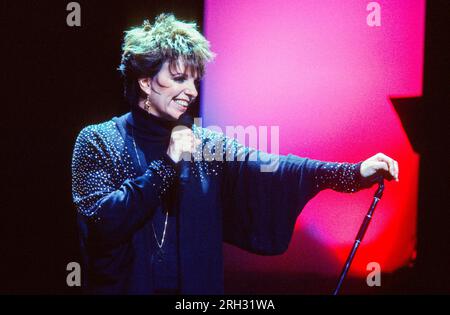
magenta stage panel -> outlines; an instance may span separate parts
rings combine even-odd
[[[216,60],[208,66],[201,99],[203,126],[279,126],[279,153],[330,161],[359,162],[381,151],[397,160],[400,166],[400,182],[386,182],[385,192],[366,235],[352,265],[350,275],[361,276],[368,274],[366,267],[371,262],[378,262],[383,272],[391,272],[412,263],[415,256],[419,156],[413,149],[389,98],[421,96],[422,92],[425,16],[425,0],[402,1],[341,1],[205,0],[205,33],[217,55]],[[323,191],[308,204],[298,219],[295,233],[288,251],[281,256],[271,257],[257,256],[227,245],[224,250],[226,271],[257,271],[291,273],[317,273],[337,278],[372,199],[375,187],[353,194],[340,193],[329,190]]]

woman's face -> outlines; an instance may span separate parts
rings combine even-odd
[[[196,98],[198,94],[196,87],[197,79],[195,71],[191,68],[186,69],[185,65],[180,61],[170,64],[167,60],[162,66],[161,70],[152,78],[138,80],[145,93],[149,95],[149,99],[151,103],[149,112],[155,116],[164,118],[170,120],[177,120],[181,114],[183,114]],[[141,100],[140,105],[143,109],[145,100]]]

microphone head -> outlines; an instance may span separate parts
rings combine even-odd
[[[190,129],[194,123],[194,120],[190,113],[186,111],[179,117],[175,124],[187,127]]]

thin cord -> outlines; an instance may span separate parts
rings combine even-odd
[[[152,227],[155,239],[159,248],[161,249],[164,243],[165,239],[166,230],[168,221],[168,211],[166,211],[166,215],[163,233],[161,240],[161,242],[159,242],[156,234],[153,222],[152,223]],[[140,159],[137,149],[137,148],[134,135],[134,130],[133,126],[131,130],[132,132],[132,136],[135,153],[137,157],[140,168],[142,169],[142,165]]]

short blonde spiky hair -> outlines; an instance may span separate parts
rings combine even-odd
[[[187,69],[194,70],[200,79],[204,74],[206,63],[212,61],[216,55],[210,49],[210,44],[205,38],[197,29],[197,25],[192,22],[184,22],[176,19],[173,14],[166,14],[164,13],[157,16],[153,25],[146,19],[141,26],[132,28],[125,32],[124,41],[122,47],[122,58],[119,69],[124,77],[124,93],[130,104],[133,105],[137,104],[141,92],[137,84],[137,79],[144,77],[153,77],[160,70],[163,63],[168,61],[172,64],[177,62],[181,58]]]

